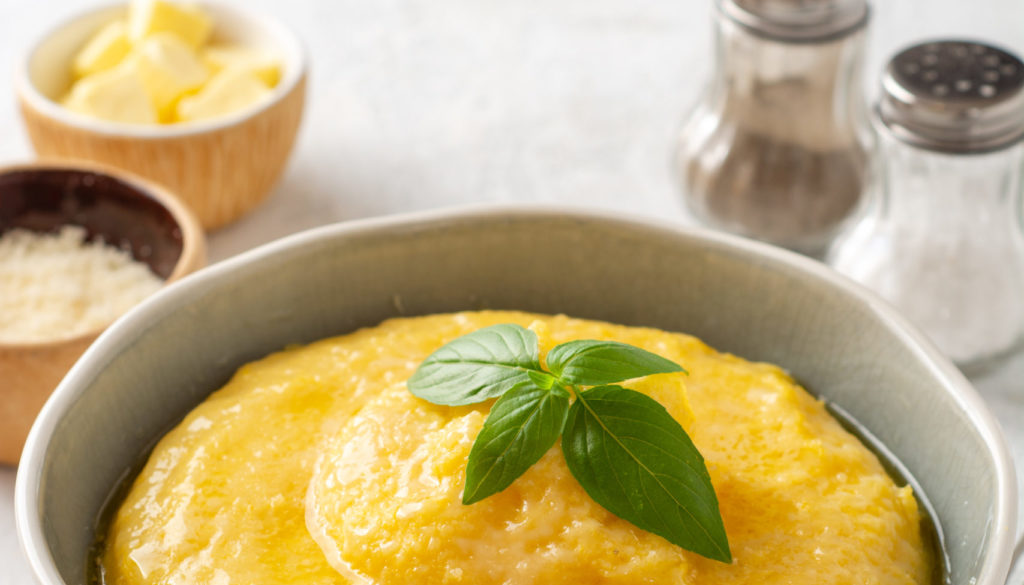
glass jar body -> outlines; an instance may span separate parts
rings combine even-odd
[[[759,36],[719,13],[716,28],[715,54],[717,65],[707,92],[682,128],[676,160],[678,176],[690,214],[706,225],[779,245],[820,258],[844,222],[853,215],[870,180],[873,139],[860,95],[861,62],[864,40],[863,28],[838,39],[812,43],[790,43]]]
[[[1022,165],[1024,161],[1024,142],[990,153],[955,155],[920,149],[901,142],[881,128],[879,143],[881,180],[877,199],[865,209],[864,218],[838,237],[827,259],[835,269],[861,282],[891,302],[926,333],[944,353],[969,374],[981,372],[1018,348],[1024,340],[1024,220],[1022,216]]]

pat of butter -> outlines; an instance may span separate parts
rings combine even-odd
[[[177,118],[181,121],[194,121],[218,117],[238,111],[262,101],[272,93],[271,89],[248,69],[229,67],[216,74],[203,89],[195,95],[184,98],[177,105]]]
[[[136,70],[161,118],[166,119],[170,117],[178,100],[185,95],[200,88],[209,79],[209,71],[189,46],[177,36],[167,33],[157,33],[144,40],[125,63]]]
[[[137,42],[157,33],[170,33],[179,37],[194,49],[200,47],[207,39],[212,28],[211,19],[198,7],[193,5],[169,2],[162,0],[132,0],[129,11],[129,33],[132,40]]]
[[[196,5],[160,0],[130,0],[127,18],[105,25],[72,60],[72,73],[81,81],[92,80],[79,88],[77,82],[64,104],[79,112],[116,121],[143,120],[149,124],[154,111],[157,124],[202,119],[235,112],[262,100],[280,80],[282,69],[281,58],[272,52],[256,47],[225,44],[206,46],[213,24],[211,18]],[[96,74],[114,69],[122,70],[115,76],[92,79]],[[140,83],[149,103],[148,109],[138,102]],[[127,101],[133,104],[126,112],[119,111]],[[178,104],[187,99],[186,105],[179,112]],[[99,103],[104,99],[110,99],[111,103]]]
[[[246,69],[262,80],[269,87],[275,87],[280,78],[281,67],[280,60],[270,51],[241,46],[213,45],[201,50],[201,56],[209,68],[215,73],[230,67]]]
[[[63,101],[63,105],[71,110],[82,114],[116,122],[140,124],[156,124],[158,120],[157,113],[153,107],[143,84],[134,70],[128,67],[120,66],[82,78],[73,86],[69,94]]]
[[[76,56],[73,63],[73,71],[76,76],[82,77],[110,69],[122,61],[131,51],[132,45],[129,39],[127,26],[122,21],[115,21],[105,26],[88,41],[84,47]]]

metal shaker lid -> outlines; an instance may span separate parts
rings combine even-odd
[[[781,41],[794,42],[823,42],[844,36],[866,25],[870,13],[866,0],[718,0],[717,4],[722,13],[755,33]]]
[[[1024,138],[1024,63],[1011,53],[993,46],[971,41],[947,40],[930,42],[913,46],[897,54],[889,63],[883,76],[878,108],[879,118],[900,140],[923,148],[954,153],[984,152],[1008,146]]]

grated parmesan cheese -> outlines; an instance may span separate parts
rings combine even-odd
[[[22,229],[9,230],[0,237],[0,343],[39,342],[75,336],[107,326],[123,313],[158,289],[164,283],[145,264],[134,260],[129,253],[99,241],[85,242],[86,230],[78,226],[64,226],[58,234],[45,234]]]

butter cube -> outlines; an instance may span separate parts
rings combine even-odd
[[[74,84],[68,95],[63,101],[63,105],[73,111],[86,115],[110,121],[134,124],[156,124],[158,120],[157,113],[152,105],[142,82],[135,71],[127,67],[117,67],[82,78]]]
[[[197,94],[182,99],[177,106],[177,117],[179,121],[187,122],[213,118],[236,112],[264,100],[272,93],[271,89],[249,70],[242,68],[229,67],[216,74]]]
[[[132,48],[132,44],[128,37],[128,30],[126,24],[121,21],[114,21],[100,29],[75,56],[73,63],[73,72],[77,77],[82,77],[110,69],[122,61]]]
[[[131,40],[138,42],[156,33],[170,33],[176,35],[194,49],[199,47],[207,40],[212,28],[212,20],[196,5],[169,2],[162,0],[132,0],[129,10],[129,32]]]
[[[281,66],[279,58],[271,51],[242,46],[214,45],[201,50],[201,57],[214,74],[228,67],[234,67],[247,69],[259,78],[269,87],[275,87],[280,78]]]
[[[161,118],[166,121],[173,115],[174,107],[179,98],[200,88],[209,78],[209,71],[189,46],[175,35],[168,33],[157,33],[145,39],[127,59],[126,64],[137,70],[138,74]]]

